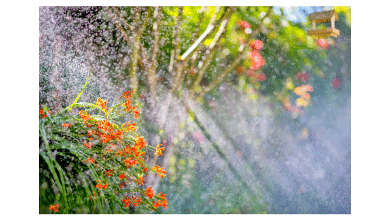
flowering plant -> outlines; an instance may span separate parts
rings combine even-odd
[[[151,187],[144,189],[145,176],[153,172],[163,178],[166,172],[157,165],[151,168],[145,161],[145,152],[154,151],[156,155],[162,155],[164,148],[148,146],[143,137],[136,133],[137,129],[136,122],[129,121],[121,124],[125,115],[131,114],[138,119],[139,111],[131,102],[132,92],[126,92],[108,108],[106,100],[98,98],[96,103],[77,103],[78,99],[88,82],[88,80],[83,89],[72,105],[53,115],[46,107],[40,109],[39,131],[40,155],[40,189],[39,193],[40,207],[40,213],[128,213],[134,211],[135,207],[159,212],[158,207],[167,207],[167,200],[166,195],[160,193],[156,195]],[[82,109],[76,114],[71,115],[70,110],[75,107]]]

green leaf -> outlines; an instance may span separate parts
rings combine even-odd
[[[92,70],[93,71],[92,69],[87,80],[83,88],[79,94],[76,98],[74,102],[72,104],[68,109],[68,112],[72,109],[77,102],[83,92],[87,85],[92,74]]]

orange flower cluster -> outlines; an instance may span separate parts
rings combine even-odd
[[[125,198],[121,201],[124,203],[124,207],[129,207],[132,202],[134,207],[138,206],[139,203],[141,203],[141,199],[140,197],[136,197],[132,196],[131,198],[127,196],[125,196]]]
[[[127,101],[123,104],[123,108],[124,107],[126,112],[128,112],[132,110],[133,113],[135,118],[138,118],[139,114],[139,110],[134,110],[138,107],[136,106],[132,106],[131,104],[131,100],[130,100],[132,96],[132,93],[134,92],[126,91],[123,95],[123,96]]]
[[[107,106],[106,108],[107,100],[105,101],[99,97],[97,100],[96,104],[105,112],[107,112]]]
[[[143,136],[138,136],[135,138],[136,144],[135,142],[135,146],[137,149],[141,149],[145,147],[146,145],[146,143]]]
[[[120,180],[119,188],[122,190],[127,185],[129,180],[133,180],[137,184],[144,186],[146,176],[149,168],[145,162],[145,153],[142,149],[146,148],[147,144],[143,136],[138,136],[134,138],[134,144],[124,144],[122,143],[128,139],[124,139],[126,132],[134,131],[137,130],[136,122],[128,122],[119,127],[110,120],[108,112],[107,101],[100,98],[99,97],[96,103],[106,114],[104,120],[100,120],[97,118],[92,118],[86,110],[79,111],[79,115],[86,127],[94,127],[88,130],[87,135],[88,139],[83,142],[83,145],[88,148],[92,148],[92,140],[95,138],[99,140],[103,145],[104,152],[105,154],[109,153],[124,163],[127,168],[137,168],[138,175],[130,174],[125,171],[118,171],[120,172],[105,168],[101,169],[101,172],[106,176],[117,176]],[[138,118],[139,111],[131,105],[132,92],[127,91],[122,96],[126,99],[122,103],[126,112],[134,114],[135,118]],[[122,201],[125,207],[129,207],[130,205],[137,206],[141,203],[141,198],[135,195],[130,197],[126,196]],[[165,194],[160,197],[160,193],[157,201],[154,201],[153,207],[157,207],[161,206],[166,208],[167,201],[165,198]],[[157,165],[150,169],[162,178],[165,177],[166,173],[160,166]],[[143,192],[149,199],[153,199],[154,195],[154,191],[151,186]],[[97,180],[96,188],[106,190],[110,182],[103,184],[101,180]],[[165,148],[160,145],[156,147],[156,155],[162,155]],[[91,157],[85,160],[86,163],[95,163],[95,159]],[[124,145],[116,147],[117,142],[118,141]],[[98,167],[97,162],[94,166]],[[72,126],[67,124],[64,126]]]
[[[119,177],[121,180],[127,177],[123,174],[122,174],[120,175],[119,176]]]
[[[122,182],[119,187],[122,188],[126,186],[126,183],[124,182]]]
[[[293,92],[301,97],[296,100],[296,104],[298,107],[302,106],[306,107],[309,103],[310,99],[310,94],[306,93],[308,92],[312,92],[314,91],[313,87],[309,84],[307,85],[303,85],[300,87],[296,87]]]
[[[119,130],[114,130],[113,127],[114,125],[108,121],[106,120],[102,120],[104,121],[100,121],[96,122],[97,127],[100,129],[100,139],[102,143],[107,143],[113,140],[121,140],[122,138],[123,131]]]
[[[87,121],[91,120],[89,113],[86,111],[83,110],[79,112],[80,117],[83,119],[85,124],[87,124]]]
[[[152,171],[156,172],[158,176],[161,176],[159,177],[164,178],[166,175],[166,171],[162,170],[165,168],[161,168],[159,165],[155,165],[152,169]]]
[[[128,122],[123,124],[122,127],[128,132],[133,130],[133,131],[137,130],[136,123],[137,122],[135,122],[131,124],[130,125],[131,121]]]
[[[162,193],[160,192],[157,196],[157,197],[161,197],[163,199],[156,201],[154,201],[154,207],[155,209],[159,207],[160,206],[164,208],[165,210],[167,207],[167,199],[165,198],[166,194],[159,195]]]
[[[100,180],[96,180],[99,182],[96,186],[99,190],[100,189],[104,190],[108,187],[108,183],[102,185]]]
[[[154,189],[153,191],[152,187],[150,187],[146,189],[145,194],[148,198],[149,196],[149,199],[152,199],[154,195]]]
[[[125,149],[121,150],[118,150],[116,154],[115,155],[119,154],[119,155],[124,157],[129,156],[129,157],[124,160],[123,161],[128,168],[132,166],[135,167],[138,162],[143,162],[140,164],[144,163],[144,159],[145,158],[141,157],[145,155],[145,153],[141,151],[140,150],[145,147],[146,143],[144,141],[143,137],[139,137],[135,138],[136,142],[134,146],[130,148],[128,144]]]
[[[43,109],[40,109],[39,114],[41,118],[45,118],[49,116],[46,114],[49,113],[50,115],[51,111],[47,111],[47,113],[43,111]]]
[[[156,153],[154,154],[158,155],[162,155],[160,156],[164,155],[162,153],[162,150],[163,152],[165,148],[164,147],[160,148],[162,145],[160,145],[162,144],[158,145],[156,149]]]
[[[135,181],[138,185],[139,184],[143,186],[143,182],[145,181],[144,177],[140,177],[137,179],[135,179]]]
[[[106,173],[107,176],[111,176],[114,171],[112,170],[107,170]]]
[[[87,159],[86,162],[89,163],[94,163],[95,161],[93,157],[91,157]]]
[[[92,144],[85,141],[84,140],[83,144],[85,147],[90,148],[92,147]]]
[[[133,167],[134,168],[138,162],[138,160],[133,157],[130,158],[126,158],[128,159],[123,160],[123,163],[128,167],[126,168],[130,168],[132,165]]]
[[[72,124],[70,123],[64,123],[61,125],[65,128],[68,128],[72,126]]]
[[[58,212],[59,207],[58,203],[57,205],[53,206],[55,205],[50,205],[49,208],[49,210],[56,212]]]

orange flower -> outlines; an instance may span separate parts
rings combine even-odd
[[[134,181],[137,182],[135,183],[142,185],[143,187],[143,182],[146,180],[142,177],[140,177]]]
[[[302,99],[303,98],[307,100],[310,100],[310,94],[306,93],[303,93],[302,95]]]
[[[132,167],[134,168],[138,162],[135,158],[134,160],[134,157],[130,157],[132,158],[128,158],[123,161],[127,167],[128,169],[130,166],[134,166]]]
[[[86,111],[83,110],[79,112],[80,117],[84,120],[84,124],[85,123],[89,120],[91,120],[89,113]]]
[[[132,96],[132,93],[134,92],[127,91],[126,92],[125,91],[123,95],[124,97],[124,98],[129,100]]]
[[[300,87],[297,87],[294,89],[294,93],[298,95],[301,95],[305,92],[307,92]]]
[[[84,160],[88,163],[94,163],[95,161],[93,157],[91,157],[86,160]]]
[[[58,203],[57,205],[53,206],[55,205],[50,205],[49,210],[56,212],[58,212],[59,207]]]
[[[149,168],[144,168],[143,171],[144,172],[146,173],[148,169]]]
[[[39,113],[41,118],[45,118],[48,117],[48,113],[47,115],[48,112],[50,115],[51,111],[47,111],[47,113],[45,112],[44,112],[41,108]]]
[[[146,141],[145,143],[144,138],[143,136],[139,136],[135,138],[135,146],[137,149],[141,149],[145,147],[146,145]]]
[[[122,188],[126,186],[126,183],[124,182],[122,182],[119,187]]]
[[[141,203],[141,198],[139,197],[133,197],[132,195],[133,201],[133,205],[134,207],[138,206],[139,203]]]
[[[133,110],[134,117],[136,118],[140,117],[139,116],[140,111],[138,110]]]
[[[132,196],[131,198],[126,195],[124,199],[121,201],[124,203],[124,207],[129,207],[132,202],[133,202],[133,206],[135,207],[138,206],[139,203],[141,203],[141,199],[140,197],[136,197]]]
[[[157,175],[161,177],[162,178],[164,178],[166,175],[166,171],[162,170],[165,168],[160,168],[160,167],[159,165],[155,165],[152,169],[153,171],[157,173]]]
[[[131,200],[128,196],[124,196],[126,197],[121,201],[124,203],[124,207],[129,207],[131,203]]]
[[[102,185],[100,180],[97,180],[99,183],[95,186],[99,189],[103,189],[104,190],[108,187],[108,183]]]
[[[107,172],[106,170],[106,175],[109,176],[111,176],[114,171],[112,170],[108,170]]]
[[[296,100],[296,104],[299,108],[299,106],[305,106],[305,108],[308,104],[308,103],[305,99],[299,98]]]
[[[107,100],[105,101],[99,97],[96,103],[97,103],[98,107],[99,106],[105,113],[107,108],[106,106]]]
[[[131,121],[127,122],[129,123],[125,123],[121,126],[128,132],[132,130],[137,130],[137,127],[134,126],[136,126],[136,122],[135,122],[131,124],[130,125]]]
[[[158,155],[162,155],[160,156],[164,155],[162,153],[162,150],[163,152],[165,148],[164,147],[160,148],[161,147],[161,143],[160,145],[158,145],[156,149],[156,153],[154,154]]]
[[[123,179],[127,177],[123,174],[122,174],[118,177],[121,179]]]
[[[83,144],[85,147],[89,148],[93,145],[92,144],[85,141],[84,140]]]
[[[159,207],[159,206],[164,207],[165,210],[167,207],[167,199],[165,198],[166,194],[159,195],[161,194],[161,192],[156,196],[162,198],[157,201],[154,201],[154,207],[155,209]]]
[[[154,189],[153,191],[152,187],[150,187],[146,189],[145,194],[145,195],[151,199],[153,198],[154,194]]]
[[[61,125],[65,128],[71,127],[73,125],[70,123],[64,123]]]
[[[160,201],[155,201],[153,202],[154,204],[154,208],[156,209],[160,206],[162,205],[158,202]]]

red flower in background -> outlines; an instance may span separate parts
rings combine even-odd
[[[266,74],[259,73],[261,74],[257,74],[256,77],[256,78],[262,82],[266,80],[267,78]]]
[[[252,60],[251,65],[251,69],[255,70],[260,68],[261,66],[265,65],[265,61],[264,59],[259,52],[252,50],[250,55]]]
[[[326,39],[320,39],[318,40],[317,41],[317,45],[322,49],[323,49],[327,50],[329,47],[329,45]]]
[[[263,46],[264,45],[262,41],[260,40],[254,40],[256,41],[252,41],[250,44],[250,46],[251,46],[253,50],[260,50]]]
[[[252,70],[248,70],[247,74],[250,76],[254,76],[255,74],[256,73]]]
[[[309,77],[309,74],[305,72],[298,72],[296,75],[297,79],[299,82],[303,82],[303,83],[308,81]]]
[[[338,89],[341,85],[341,79],[339,77],[335,77],[332,81],[332,86],[334,89]]]
[[[237,21],[237,23],[242,27],[240,28],[247,29],[245,28],[250,28],[250,24],[248,22],[240,20]]]

